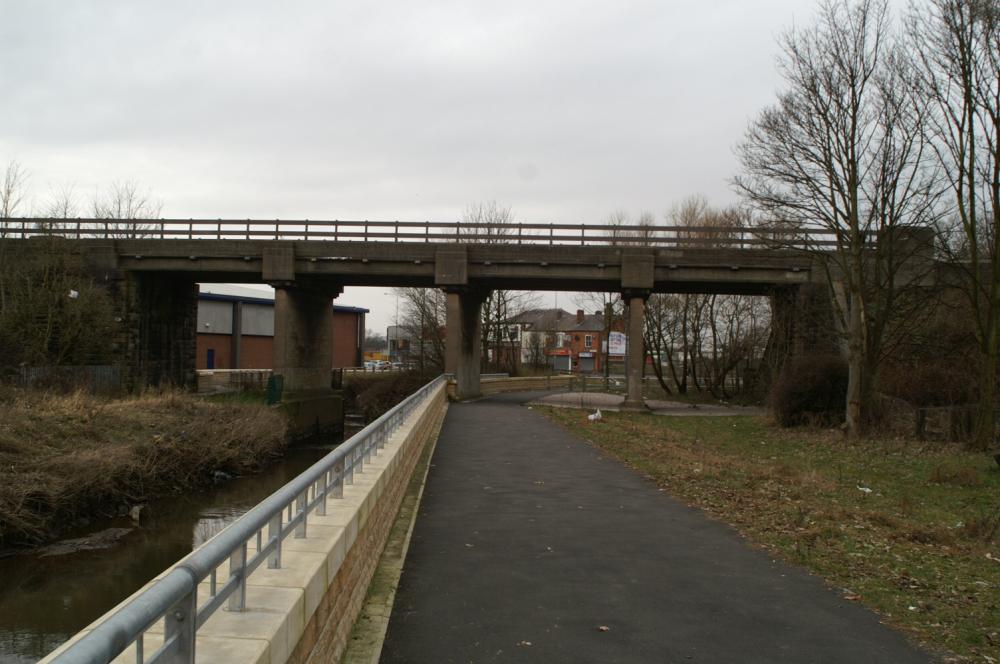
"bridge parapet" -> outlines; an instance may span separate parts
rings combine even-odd
[[[339,661],[409,480],[422,450],[435,435],[446,409],[446,386],[443,376],[426,385],[179,562],[42,661],[65,663],[98,662],[194,662],[196,653],[200,661],[280,663],[315,658],[321,661]]]
[[[730,227],[709,226],[629,225],[547,223],[481,223],[367,220],[159,219],[142,220],[35,218],[0,218],[0,237],[26,237],[38,235],[55,235],[76,239],[92,238],[107,239],[330,241],[517,244],[521,245],[603,245],[649,247],[732,247],[745,249],[754,247],[813,248],[836,246],[835,232],[816,227],[762,226]]]

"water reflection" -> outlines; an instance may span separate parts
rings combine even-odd
[[[262,499],[286,483],[332,449],[333,445],[325,447],[296,448],[260,475],[235,479],[197,493],[186,493],[151,503],[142,511],[142,523],[111,548],[56,556],[25,555],[0,559],[0,662],[18,664],[37,661],[95,619],[112,608],[174,562],[224,528]],[[89,532],[115,527],[134,527],[128,518],[110,520],[90,526]],[[68,533],[67,537],[79,537],[89,533]]]

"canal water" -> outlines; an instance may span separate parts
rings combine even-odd
[[[206,489],[151,502],[142,510],[138,527],[129,517],[106,520],[99,524],[92,524],[85,531],[67,534],[67,538],[79,538],[112,528],[131,529],[110,548],[63,553],[48,548],[49,553],[31,553],[0,558],[0,662],[15,664],[36,662],[77,632],[112,608],[170,565],[218,532],[261,500],[285,484],[335,447],[332,443],[327,446],[296,447],[260,474],[229,479]]]

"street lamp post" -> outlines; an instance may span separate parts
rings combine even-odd
[[[384,295],[395,295],[395,309],[393,331],[394,329],[394,338],[395,344],[389,347],[391,361],[398,361],[399,353],[399,320],[398,316],[399,312],[399,295],[397,290],[395,293],[383,292]],[[390,341],[387,337],[387,343]]]

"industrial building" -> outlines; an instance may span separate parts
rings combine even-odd
[[[273,362],[274,314],[274,296],[265,291],[226,285],[204,284],[198,298],[197,329],[197,369],[271,369]],[[333,366],[338,368],[363,366],[362,345],[365,333],[365,319],[368,309],[331,304],[331,314],[333,318]]]

